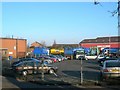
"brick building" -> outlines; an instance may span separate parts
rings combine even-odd
[[[120,48],[120,36],[118,37],[119,36],[114,36],[112,37],[99,37],[95,39],[85,39],[79,43],[79,45],[86,48],[95,47],[102,48],[100,49],[108,47],[109,48]]]
[[[36,41],[37,42],[34,42],[27,48],[27,52],[30,53],[34,50],[35,47],[42,47],[44,46],[40,43]]]
[[[27,40],[26,39],[22,39],[10,38],[0,38],[0,44],[1,42],[0,48],[0,52],[4,58],[5,57],[12,56],[13,58],[17,58],[18,56],[18,58],[25,57],[26,56],[27,44]]]
[[[33,42],[30,47],[31,48],[37,47],[41,47],[44,46],[40,43],[36,41],[37,42]]]

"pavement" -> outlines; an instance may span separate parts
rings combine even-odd
[[[17,90],[15,89],[20,90],[35,89],[35,90],[39,89],[43,90],[41,89],[46,90],[52,89],[51,90],[55,89],[56,90],[56,89],[59,90],[59,89],[62,90],[60,89],[65,90],[63,89],[70,90],[92,90],[96,89],[103,90],[120,90],[120,87],[118,86],[114,87],[110,86],[106,87],[100,86],[93,86],[89,85],[91,86],[87,85],[89,86],[79,85],[66,85],[68,84],[64,85],[60,84],[62,85],[58,84],[60,85],[55,84],[57,85],[54,84],[54,85],[41,84],[41,82],[28,82],[16,80],[15,78],[9,77],[8,77],[0,76],[1,77],[2,77],[2,90],[15,90],[13,89]]]
[[[34,89],[39,88],[47,88],[45,89],[50,88],[76,88],[74,86],[68,85],[50,85],[44,84],[40,84],[29,82],[22,81],[16,80],[16,79],[11,77],[7,77],[1,76],[2,78],[2,88],[5,89],[12,89],[13,88],[18,89],[27,88],[25,89],[30,88],[28,89],[34,88],[32,89],[36,88]],[[78,88],[84,88],[82,86]]]

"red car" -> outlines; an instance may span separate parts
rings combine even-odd
[[[54,63],[57,62],[57,59],[55,58],[50,58]]]

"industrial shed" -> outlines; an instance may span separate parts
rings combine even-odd
[[[101,49],[106,48],[120,48],[120,36],[114,36],[110,37],[100,37],[93,39],[85,39],[78,44],[82,47],[88,48],[93,47],[97,47]]]

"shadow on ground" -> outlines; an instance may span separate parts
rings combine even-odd
[[[83,71],[83,78],[86,80],[91,80],[96,81],[100,80],[99,76],[100,77],[99,75],[101,74],[99,72],[91,71]],[[62,71],[63,73],[68,75],[69,76],[80,78],[81,76],[80,71]]]
[[[19,88],[16,89],[21,90],[26,89],[24,90],[29,89],[39,89],[40,88],[41,89],[48,90],[52,88],[55,89],[64,89],[64,88],[68,90],[73,89],[81,89],[77,87],[72,85],[72,84],[64,82],[65,81],[59,81],[51,80],[47,80],[41,81],[43,80],[35,81],[20,81],[10,77],[6,77],[7,80]],[[7,88],[3,88],[2,90],[6,90],[9,88],[5,87]],[[13,87],[10,88],[11,90],[16,88]]]

